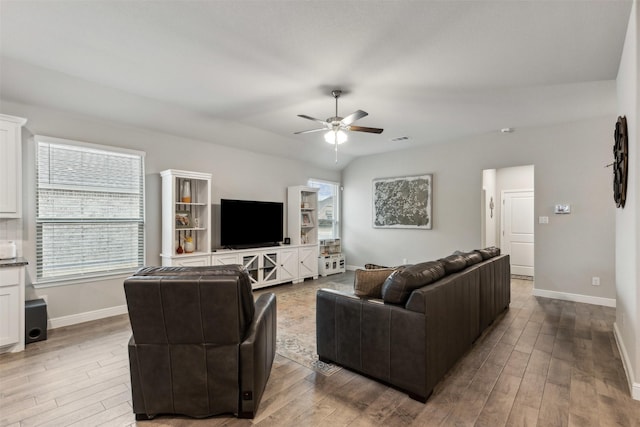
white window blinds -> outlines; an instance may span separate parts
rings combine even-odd
[[[37,136],[37,182],[36,197],[37,281],[41,282],[129,272],[144,264],[144,153],[121,150],[47,137]]]

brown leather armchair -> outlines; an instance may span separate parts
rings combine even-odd
[[[241,418],[253,418],[256,412],[270,373],[275,354],[276,340],[276,298],[274,294],[263,294],[254,302],[249,279],[246,270],[239,266],[215,267],[145,267],[124,281],[124,286],[133,334],[129,342],[129,353],[133,408],[137,420],[149,419],[158,414],[180,414],[195,417],[203,417],[230,412]]]

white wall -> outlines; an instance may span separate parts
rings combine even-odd
[[[222,198],[231,198],[286,202],[286,190],[288,186],[305,184],[310,177],[335,181],[340,181],[339,173],[292,160],[249,152],[215,144],[217,135],[212,135],[210,141],[198,141],[114,124],[53,110],[2,101],[3,113],[29,118],[23,133],[23,146],[24,206],[23,255],[30,263],[28,267],[28,283],[35,277],[35,207],[35,166],[34,143],[30,135],[38,134],[112,146],[129,148],[146,152],[146,228],[146,265],[160,265],[161,237],[161,180],[159,172],[170,168],[212,173],[212,198],[214,205]],[[27,298],[47,296],[49,317],[54,320],[54,325],[62,325],[90,319],[92,315],[99,317],[122,312],[125,301],[121,278],[107,280],[34,289],[28,288]]]
[[[494,133],[406,151],[377,155],[356,159],[343,171],[344,199],[344,246],[350,268],[370,262],[385,265],[398,265],[404,257],[411,263],[443,257],[456,250],[470,250],[480,246],[481,230],[480,200],[483,170],[521,165],[533,165],[535,169],[535,216],[550,216],[549,225],[535,225],[536,288],[560,297],[572,298],[576,295],[585,296],[589,301],[610,304],[615,303],[614,268],[614,206],[611,193],[611,170],[603,167],[611,158],[612,125],[616,118],[612,116],[584,121],[531,129],[520,129],[511,134]],[[372,178],[433,173],[433,230],[372,229]],[[573,213],[562,218],[553,215],[553,207],[560,200],[571,200]],[[591,276],[601,277],[601,287],[591,287]]]
[[[626,204],[624,209],[617,209],[615,218],[616,224],[615,240],[616,262],[615,267],[617,300],[615,329],[634,398],[640,400],[640,265],[640,192],[638,168],[640,168],[640,134],[638,130],[638,122],[640,91],[640,47],[638,43],[639,36],[640,10],[637,0],[633,4],[617,79],[618,114],[626,116],[629,135],[629,171]]]
[[[499,246],[498,235],[498,216],[499,198],[497,197],[496,186],[496,179],[497,173],[496,169],[488,169],[483,171],[482,185],[483,187],[485,200],[484,201],[483,211],[484,221],[484,230],[482,230],[483,240],[481,246],[486,247],[495,246]],[[490,206],[493,202],[493,208]]]

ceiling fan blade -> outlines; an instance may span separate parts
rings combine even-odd
[[[317,132],[322,131],[326,131],[329,129],[325,128],[316,128],[318,129],[314,129],[302,131],[294,132],[294,134],[303,134]]]
[[[364,111],[360,110],[357,110],[357,111],[347,116],[340,121],[343,125],[347,126],[356,121],[368,115],[368,113]]]
[[[298,117],[304,118],[310,120],[315,121],[324,125],[328,127],[330,127],[330,124],[327,122],[326,121],[311,117],[312,116],[304,115],[298,115]]]
[[[350,126],[349,129],[351,131],[365,132],[370,133],[374,133],[379,134],[383,132],[383,129],[379,128],[375,128],[358,126]]]

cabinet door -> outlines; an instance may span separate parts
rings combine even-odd
[[[214,254],[212,257],[212,265],[216,266],[225,265],[241,264],[239,260],[239,256],[236,254]]]
[[[20,128],[13,123],[0,121],[0,217],[19,217],[20,213],[19,192],[20,179],[19,168],[20,163],[19,148],[17,140]]]
[[[260,254],[248,254],[242,256],[241,263],[247,270],[251,281],[252,286],[259,284],[261,280],[260,269]]]
[[[291,281],[295,281],[298,276],[298,251],[295,249],[289,249],[285,250],[281,250],[279,256],[279,260],[278,273],[280,281],[284,282]]]
[[[311,247],[301,247],[298,252],[299,256],[299,261],[298,265],[299,269],[299,278],[305,278],[309,277],[318,278],[318,248],[315,246]]]
[[[262,268],[262,282],[265,283],[275,282],[279,280],[278,266],[278,262],[279,252],[275,251],[273,252],[266,252],[261,254]]]
[[[3,346],[18,343],[20,340],[20,327],[19,298],[20,294],[19,289],[19,285],[4,286],[0,287],[0,346]]]
[[[209,266],[209,256],[204,256],[202,257],[193,257],[176,259],[175,257],[173,260],[172,265],[177,266],[189,267],[202,266]]]

